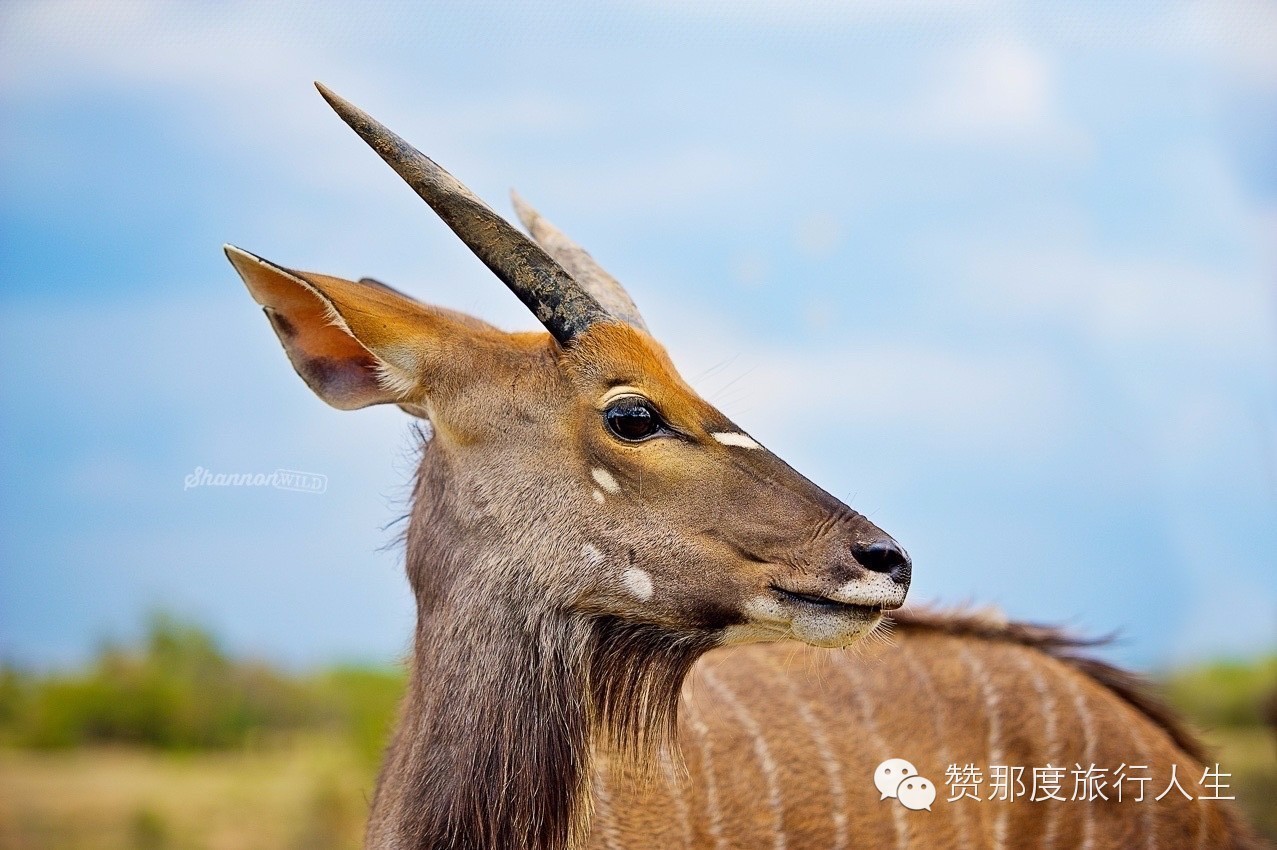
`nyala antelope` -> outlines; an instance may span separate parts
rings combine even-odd
[[[1199,801],[1205,759],[1196,741],[1127,674],[1077,654],[1077,645],[1054,631],[975,616],[902,613],[912,562],[893,538],[787,465],[692,391],[648,329],[630,297],[585,251],[516,197],[526,237],[438,165],[351,104],[320,86],[326,101],[533,312],[549,333],[508,333],[453,310],[423,304],[380,282],[294,271],[228,245],[225,253],[267,316],[297,374],[329,405],[345,410],[390,403],[427,422],[406,535],[406,571],[419,609],[408,689],[377,785],[366,836],[367,847],[526,850],[726,848],[1242,847],[1255,840],[1227,802]],[[1134,764],[1150,777],[1140,803],[1107,787],[1108,800],[1075,801],[1069,773],[1053,801],[948,800],[947,785],[929,810],[911,811],[874,788],[875,767],[888,758],[905,758],[939,786],[950,764],[1119,768]],[[840,651],[875,632],[890,611],[896,624],[890,642],[856,655]],[[1174,768],[1181,788],[1154,801]]]

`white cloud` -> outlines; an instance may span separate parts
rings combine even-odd
[[[1192,60],[1203,61],[1236,80],[1265,89],[1277,88],[1277,5],[1265,0],[1189,0],[1162,12],[1150,21],[1148,43],[1157,48],[1181,55]]]
[[[795,247],[802,256],[815,260],[826,258],[836,251],[845,238],[843,222],[837,217],[827,212],[814,212],[803,217],[796,226],[794,236]]]
[[[1106,4],[1083,6],[1076,4],[1033,4],[1015,0],[769,0],[687,3],[673,0],[639,0],[630,6],[667,17],[727,24],[719,31],[730,31],[740,27],[764,29],[771,35],[797,30],[871,31],[879,39],[884,28],[907,27],[919,33],[935,28],[947,39],[961,38],[973,32],[999,30],[1023,21],[1035,22],[1035,29],[1065,42],[1116,47],[1126,51],[1154,50],[1206,62],[1236,79],[1267,89],[1277,86],[1277,7],[1267,0],[1189,0],[1168,4]]]
[[[1065,115],[1057,62],[1052,51],[1015,29],[992,25],[976,32],[958,31],[939,41],[934,51],[918,51],[908,75],[876,85],[848,88],[842,80],[794,81],[785,92],[785,125],[812,137],[845,137],[849,139],[888,141],[914,146],[921,142],[933,145],[1000,152],[1012,150],[1080,158],[1092,155],[1092,143],[1085,129]]]
[[[933,25],[937,22],[958,21],[984,17],[1009,5],[1001,0],[801,0],[731,0],[716,2],[689,3],[666,0],[641,0],[633,5],[637,8],[647,8],[664,16],[673,15],[701,20],[729,21],[737,25],[773,28],[784,27],[798,28],[890,25],[897,24],[918,24]]]
[[[954,142],[975,143],[994,147],[1034,145],[1056,148],[1071,152],[1084,152],[1087,148],[1083,133],[1062,118],[1055,66],[1044,52],[1013,36],[993,37],[955,51],[935,62],[928,73],[928,89],[914,105],[905,107],[905,126],[926,136]]]
[[[795,338],[789,345],[758,345],[724,323],[683,303],[677,310],[656,302],[648,312],[683,374],[713,403],[769,445],[793,444],[815,430],[827,435],[906,434],[911,445],[971,455],[987,454],[1001,458],[1017,452],[1038,452],[1070,427],[1073,391],[1069,377],[1055,363],[1032,350],[977,352],[967,345],[899,341],[888,338],[862,338],[836,345],[810,346]]]
[[[1048,443],[1067,419],[1066,384],[1053,366],[1025,351],[1024,356],[980,355],[965,349],[879,342],[799,353],[774,352],[760,368],[750,374],[751,391],[768,405],[763,419],[781,428],[798,426],[820,417],[825,428],[905,432],[930,444],[962,452],[993,452],[1001,454]]]
[[[1274,353],[1273,294],[1263,280],[1236,273],[1164,258],[1102,256],[1076,247],[1026,246],[974,252],[967,271],[987,309],[1003,315],[1070,327],[1102,345],[1157,350],[1172,358],[1194,357],[1227,362],[1263,362]]]
[[[1194,55],[1202,56],[1248,82],[1270,89],[1277,86],[1277,6],[1265,0],[1196,0],[1167,18],[1167,27],[1177,43]]]
[[[655,213],[673,214],[689,201],[731,193],[756,183],[765,165],[734,150],[690,144],[669,149],[641,153],[640,158],[630,159],[616,156],[594,163],[563,162],[564,173],[546,175],[545,179],[555,195],[583,209],[607,209],[613,217],[649,216]]]
[[[341,38],[355,30],[368,42],[392,35],[384,15],[353,15],[319,7],[299,7],[296,13],[306,15],[305,25],[289,26],[287,13],[252,3],[188,4],[145,2],[106,4],[81,0],[14,5],[0,31],[0,96],[17,102],[53,102],[67,93],[111,91],[134,97],[141,93],[167,108],[172,127],[203,144],[242,155],[300,183],[311,183],[321,174],[327,192],[367,197],[375,158],[354,156],[355,143],[311,86],[317,78],[379,117],[406,138],[419,140],[471,183],[495,182],[473,150],[482,141],[525,133],[567,132],[585,125],[588,116],[577,105],[535,86],[503,86],[499,92],[410,87],[412,78],[365,59]],[[41,140],[32,140],[26,147],[39,150]]]

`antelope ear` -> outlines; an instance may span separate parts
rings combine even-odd
[[[228,244],[223,250],[254,298],[262,307],[297,373],[320,398],[337,409],[355,409],[379,403],[395,403],[420,416],[427,354],[441,332],[460,329],[446,312],[423,304],[373,280],[356,282],[286,269]]]

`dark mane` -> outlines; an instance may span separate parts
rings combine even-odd
[[[1112,643],[1113,636],[1085,637],[1072,634],[1060,627],[1031,623],[1008,621],[996,612],[985,610],[939,610],[910,608],[892,614],[892,620],[901,630],[934,632],[983,640],[1013,643],[1039,651],[1073,667],[1119,697],[1162,729],[1183,752],[1199,762],[1206,761],[1206,748],[1193,730],[1158,693],[1155,685],[1142,676],[1086,654],[1085,650]]]
[[[695,662],[714,645],[713,637],[706,634],[673,632],[651,625],[625,622],[613,617],[591,619],[589,643],[584,665],[591,699],[593,732],[617,754],[629,758],[640,767],[660,750],[677,757],[678,706],[683,682]]]
[[[415,746],[406,741],[392,752],[379,793],[396,793],[399,819],[395,837],[405,847],[473,849],[516,847],[559,850],[582,845],[588,825],[591,743],[606,743],[641,766],[657,748],[671,747],[680,687],[688,669],[709,646],[708,639],[676,635],[651,627],[628,625],[610,618],[577,618],[559,611],[538,612],[494,605],[498,612],[465,610],[468,640],[440,639],[428,623],[420,632],[412,685],[400,728],[414,728]]]
[[[672,750],[681,685],[690,667],[714,643],[709,633],[683,633],[609,617],[574,612],[544,599],[513,561],[482,561],[485,553],[440,534],[439,529],[459,524],[443,466],[428,446],[422,451],[412,517],[405,534],[407,568],[419,609],[410,684],[398,728],[380,777],[368,845],[460,850],[508,848],[555,850],[584,846],[590,817],[589,783],[595,745],[603,745],[641,765],[657,750]]]

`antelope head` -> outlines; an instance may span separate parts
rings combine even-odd
[[[369,825],[369,846],[581,847],[588,821],[587,782],[596,742],[635,755],[674,741],[681,684],[697,657],[718,644],[793,638],[819,646],[842,647],[867,634],[906,597],[911,561],[890,536],[786,465],[698,395],[679,374],[623,289],[584,252],[517,197],[514,202],[531,238],[515,229],[439,166],[361,111],[320,86],[330,105],[534,313],[549,333],[506,333],[470,316],[424,304],[371,279],[355,281],[285,268],[228,245],[227,255],[265,312],[297,373],[324,401],[342,410],[389,403],[429,422],[406,537],[406,567],[418,607],[413,666],[401,724],[386,758]]]
[[[499,591],[502,600],[534,598],[560,609],[710,637],[716,643],[793,638],[818,646],[845,646],[867,633],[904,600],[910,579],[910,559],[893,538],[790,467],[698,395],[681,377],[621,286],[588,255],[516,196],[515,206],[532,239],[520,233],[439,166],[360,110],[320,86],[324,98],[536,315],[549,333],[507,333],[465,315],[419,302],[380,283],[290,270],[228,245],[225,252],[271,323],[296,371],[325,402],[343,410],[390,403],[430,422],[433,474],[424,478],[417,499],[440,497],[433,523],[447,521],[468,532],[456,570],[421,569],[411,578],[419,594],[434,600]]]

